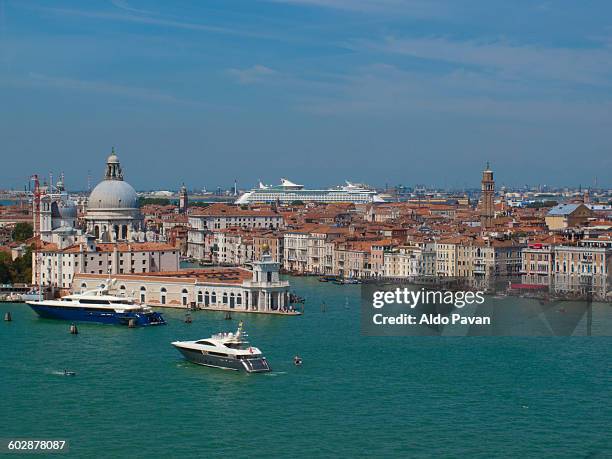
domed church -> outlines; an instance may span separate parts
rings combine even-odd
[[[85,218],[87,225],[87,232],[93,235],[98,240],[104,242],[129,241],[135,241],[143,238],[143,218],[138,207],[138,198],[136,192],[132,186],[124,180],[123,173],[119,160],[113,147],[111,155],[107,159],[104,180],[95,187],[89,196]]]

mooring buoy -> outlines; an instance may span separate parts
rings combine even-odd
[[[70,334],[77,335],[79,333],[78,330],[77,326],[73,323],[72,323],[69,330],[70,332]]]
[[[4,322],[5,321],[9,322],[12,321],[12,317],[11,313],[7,311],[5,314],[4,318]]]

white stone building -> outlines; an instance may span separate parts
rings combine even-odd
[[[148,305],[181,308],[194,307],[206,310],[224,310],[242,312],[277,313],[288,313],[291,309],[289,287],[289,282],[280,280],[279,275],[280,265],[272,260],[269,254],[265,254],[260,261],[254,263],[252,271],[242,268],[221,268],[161,273],[133,274],[122,274],[110,276],[89,273],[75,275],[72,284],[72,291],[77,292],[95,288],[100,285],[111,286],[111,293],[128,296]]]

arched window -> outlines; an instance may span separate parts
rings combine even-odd
[[[99,239],[100,235],[100,228],[97,224],[94,228],[94,235],[96,239]]]
[[[197,296],[197,302],[198,304],[202,304],[203,300],[203,295],[202,291],[198,291]]]
[[[187,289],[183,289],[181,293],[182,295],[182,304],[183,306],[187,306],[188,300],[188,291]]]
[[[143,305],[146,301],[145,302],[146,297],[146,288],[145,286],[141,286],[140,289],[140,301]]]
[[[242,303],[242,297],[241,293],[238,293],[236,296],[236,303],[237,305],[241,305]]]
[[[230,295],[230,303],[229,301],[230,308],[234,308],[235,304],[235,296],[233,292]]]
[[[216,293],[214,290],[211,295],[211,304],[213,304],[213,305],[217,303]]]
[[[210,302],[210,295],[208,291],[205,291],[204,298],[204,306],[209,306]]]
[[[224,292],[223,294],[222,301],[224,305],[227,305],[228,301],[228,297],[227,292]]]
[[[160,291],[160,303],[163,305],[167,304],[166,303],[166,297],[167,291],[165,287],[162,287]]]
[[[121,236],[122,239],[127,239],[128,228],[127,225],[122,225]]]

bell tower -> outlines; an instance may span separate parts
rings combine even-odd
[[[481,189],[480,213],[481,227],[486,228],[491,228],[494,216],[494,204],[495,184],[493,176],[493,171],[490,169],[488,161],[486,167],[482,174]]]
[[[188,195],[186,186],[183,184],[180,190],[179,197],[179,213],[181,214],[185,214],[187,213],[188,205]]]

